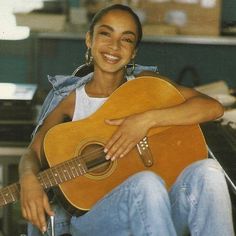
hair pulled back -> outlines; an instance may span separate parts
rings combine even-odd
[[[137,41],[135,47],[137,48],[139,45],[142,38],[142,26],[138,16],[137,15],[131,8],[126,5],[119,4],[115,4],[107,7],[103,8],[95,14],[95,15],[92,20],[90,24],[89,30],[91,35],[93,35],[95,25],[100,21],[102,17],[111,11],[115,10],[119,10],[127,12],[132,16],[136,24],[137,28],[138,36]]]

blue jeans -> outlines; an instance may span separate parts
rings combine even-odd
[[[89,212],[80,217],[70,216],[58,204],[55,206],[56,218],[56,236],[67,233],[77,236],[144,236],[148,235],[159,236],[182,236],[191,234],[191,236],[234,236],[232,217],[231,203],[226,182],[221,168],[217,162],[211,159],[195,162],[185,169],[168,192],[162,179],[153,172],[145,171],[136,174],[132,176],[97,203]],[[41,235],[39,231],[29,223],[28,230],[28,236],[37,236]]]

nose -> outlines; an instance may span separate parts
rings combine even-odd
[[[110,43],[110,48],[114,50],[119,50],[120,46],[120,43],[118,39],[114,38],[113,38]]]

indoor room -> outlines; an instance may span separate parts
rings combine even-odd
[[[215,177],[211,178],[216,192],[221,191],[224,198],[229,198],[233,228],[236,227],[236,53],[236,1],[232,0],[24,0],[0,0],[0,188],[0,236],[29,235],[90,235],[107,236],[105,229],[95,233],[82,234],[69,232],[57,233],[56,218],[47,207],[44,199],[42,206],[48,218],[41,221],[32,209],[37,207],[37,196],[41,193],[51,206],[57,201],[61,202],[68,215],[79,218],[92,208],[98,201],[128,178],[140,172],[149,170],[164,179],[167,191],[172,191],[175,182],[182,171],[197,161],[205,161],[209,159],[218,165],[225,181],[226,192]],[[27,231],[27,221],[32,221],[40,228],[37,234]],[[222,212],[222,225],[228,225],[227,217]],[[191,225],[188,229],[184,235],[191,235]],[[118,8],[110,9],[114,4],[120,4]],[[135,231],[130,231],[126,235],[136,235]],[[217,235],[206,230],[208,236]],[[130,222],[129,229],[136,228]],[[211,221],[211,229],[216,226]],[[114,232],[109,235],[121,235]],[[38,195],[33,191],[35,186]],[[223,235],[232,236],[228,233]]]

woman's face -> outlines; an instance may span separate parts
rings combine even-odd
[[[137,28],[134,20],[131,15],[127,12],[120,10],[113,10],[104,15],[96,24],[94,28],[93,37],[87,32],[86,38],[86,42],[87,46],[91,48],[91,52],[94,60],[94,65],[99,67],[100,69],[104,71],[113,73],[121,70],[126,65],[134,58],[136,52],[135,48],[137,40]]]

